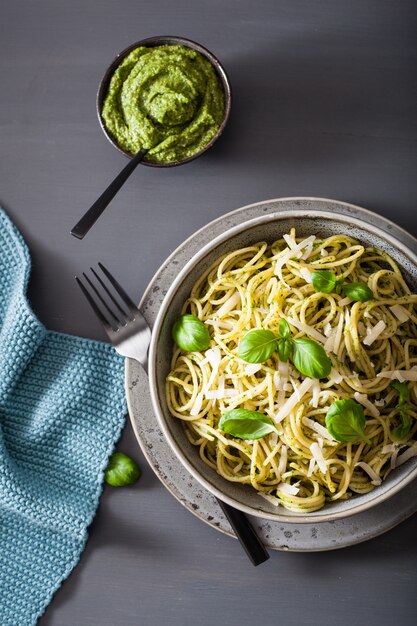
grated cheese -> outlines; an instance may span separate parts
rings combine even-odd
[[[287,318],[287,322],[299,330],[312,337],[323,344],[327,341],[326,340],[325,336],[320,333],[315,329],[311,326],[305,324],[293,318]]]
[[[284,471],[285,471],[287,462],[287,447],[286,445],[282,445],[281,450],[280,460],[278,465],[277,472],[277,473],[280,477]]]
[[[409,318],[410,317],[408,312],[405,308],[400,305],[397,304],[389,307],[391,311],[394,315],[399,321],[401,323],[402,323],[406,322]]]
[[[343,381],[343,377],[344,378],[335,368],[332,368],[330,372],[329,379],[330,377],[331,382],[338,384]]]
[[[366,394],[362,394],[358,392],[354,392],[354,399],[368,410],[373,417],[377,417],[381,414],[377,407],[373,404],[371,402],[368,398]]]
[[[416,442],[405,451],[399,455],[398,456],[396,460],[395,467],[399,467],[400,466],[410,459],[416,456],[417,456],[417,442]]]
[[[262,364],[256,363],[252,363],[254,364],[249,364],[245,366],[245,370],[244,371],[247,376],[249,376],[253,375],[259,371],[262,367]]]
[[[274,418],[276,423],[281,422],[292,410],[300,400],[311,388],[315,383],[314,379],[306,378],[301,384],[298,388],[297,392],[294,392],[287,400],[282,407],[278,412]]]
[[[314,442],[314,443],[310,445],[310,450],[319,468],[322,473],[326,473],[327,467],[326,461],[325,460],[321,449],[318,443]]]
[[[201,409],[203,401],[203,393],[201,392],[197,394],[196,398],[192,407],[190,411],[190,415],[194,417],[198,415]]]
[[[302,277],[307,283],[311,283],[311,272],[306,268],[304,267],[300,269],[300,273]]]
[[[310,403],[313,408],[317,408],[318,406],[320,390],[320,385],[318,381],[315,381],[314,387],[313,385],[312,388],[312,398],[310,402]]]
[[[327,323],[323,328],[323,332],[326,337],[328,337],[331,335],[332,331],[332,327],[330,323]]]
[[[220,318],[222,317],[234,309],[241,303],[241,299],[240,294],[239,292],[236,292],[217,310],[216,315]]]
[[[339,306],[343,307],[351,303],[353,301],[348,297],[344,297],[346,298],[341,299],[338,303]]]
[[[382,378],[387,378],[393,380],[397,380],[401,382],[408,381],[417,381],[417,370],[413,368],[409,370],[401,370],[383,371],[377,374],[377,377]]]
[[[316,463],[315,459],[313,457],[311,460],[310,458],[309,465],[307,475],[307,477],[310,477],[313,473]]]
[[[369,464],[365,462],[361,461],[355,464],[355,467],[359,467],[363,469],[368,475],[371,479],[371,483],[376,486],[380,485],[382,482],[382,480]]]
[[[283,494],[288,496],[297,495],[299,491],[299,486],[295,485],[292,485],[288,483],[280,483],[277,487],[277,493],[280,492]]]
[[[334,442],[334,440],[327,429],[319,423],[307,417],[303,417],[302,419],[302,423],[306,426],[320,435],[326,439],[332,442]]]
[[[386,323],[382,320],[381,320],[371,329],[367,329],[367,335],[363,340],[363,344],[369,346],[374,342],[385,329],[386,327]]]

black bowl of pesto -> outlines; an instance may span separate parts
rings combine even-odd
[[[231,102],[230,85],[224,69],[216,57],[201,45],[188,39],[171,36],[156,36],[136,42],[118,54],[107,70],[100,84],[97,96],[97,111],[100,124],[107,138],[121,152],[130,158],[143,148],[148,151],[143,163],[150,166],[165,167],[180,165],[195,159],[211,147],[223,131],[229,117]]]

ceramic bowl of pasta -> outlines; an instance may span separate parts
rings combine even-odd
[[[152,402],[160,428],[186,470],[214,495],[249,514],[275,520],[312,523],[349,516],[375,505],[397,492],[417,475],[417,241],[395,225],[362,209],[353,216],[343,212],[293,211],[258,217],[230,229],[199,251],[180,272],[166,296],[155,323],[149,357]]]

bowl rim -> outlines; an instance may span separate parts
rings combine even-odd
[[[140,163],[150,167],[165,168],[179,166],[194,160],[205,153],[217,140],[222,135],[228,121],[230,115],[232,96],[229,78],[222,64],[215,55],[201,44],[190,39],[178,36],[170,35],[157,35],[143,39],[131,44],[118,53],[107,68],[99,84],[96,96],[96,111],[101,129],[109,142],[121,153],[128,158],[131,159],[135,156],[120,147],[118,143],[107,129],[102,118],[101,113],[104,99],[109,83],[114,72],[126,56],[135,49],[142,46],[147,47],[153,47],[161,45],[179,45],[187,47],[197,51],[210,61],[219,79],[223,89],[225,97],[225,108],[223,120],[216,133],[210,141],[198,152],[182,160],[163,163],[155,163],[144,160]]]
[[[234,507],[250,515],[267,519],[289,523],[320,523],[350,517],[378,505],[402,489],[417,476],[417,465],[387,491],[379,495],[377,489],[364,495],[377,494],[345,511],[316,514],[317,513],[284,515],[272,513],[246,505],[221,491],[199,473],[193,465],[184,456],[179,445],[171,434],[165,422],[165,417],[160,404],[156,379],[156,347],[162,324],[172,299],[178,288],[193,267],[210,251],[231,237],[253,226],[291,217],[306,217],[306,210],[288,209],[283,211],[275,210],[270,213],[246,220],[235,226],[226,230],[204,246],[188,260],[172,283],[163,300],[153,326],[149,354],[149,386],[152,404],[159,427],[171,448],[183,466],[197,481],[213,495]],[[385,230],[359,217],[348,215],[336,210],[308,209],[309,217],[318,217],[333,220],[337,217],[342,222],[353,224],[363,230],[374,233],[387,241],[394,247],[400,250],[417,268],[417,255],[408,246]],[[348,203],[322,198],[296,197],[294,198],[281,198],[255,203],[243,207],[237,211],[261,204],[284,201],[311,200],[347,206],[370,218],[376,218],[386,226],[391,227],[417,245],[417,239],[392,221],[367,209]],[[175,254],[175,250],[168,258],[166,264]],[[195,234],[182,242],[181,247]]]

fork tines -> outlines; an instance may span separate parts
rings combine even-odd
[[[83,271],[83,277],[88,286],[77,276],[75,278],[85,296],[93,310],[103,325],[107,333],[117,332],[122,327],[126,325],[129,321],[133,321],[137,312],[137,308],[131,299],[121,286],[102,263],[98,263],[99,268],[113,288],[113,294],[100,275],[96,272],[94,268],[90,267],[93,276],[93,280]],[[119,301],[115,296],[119,295]]]

